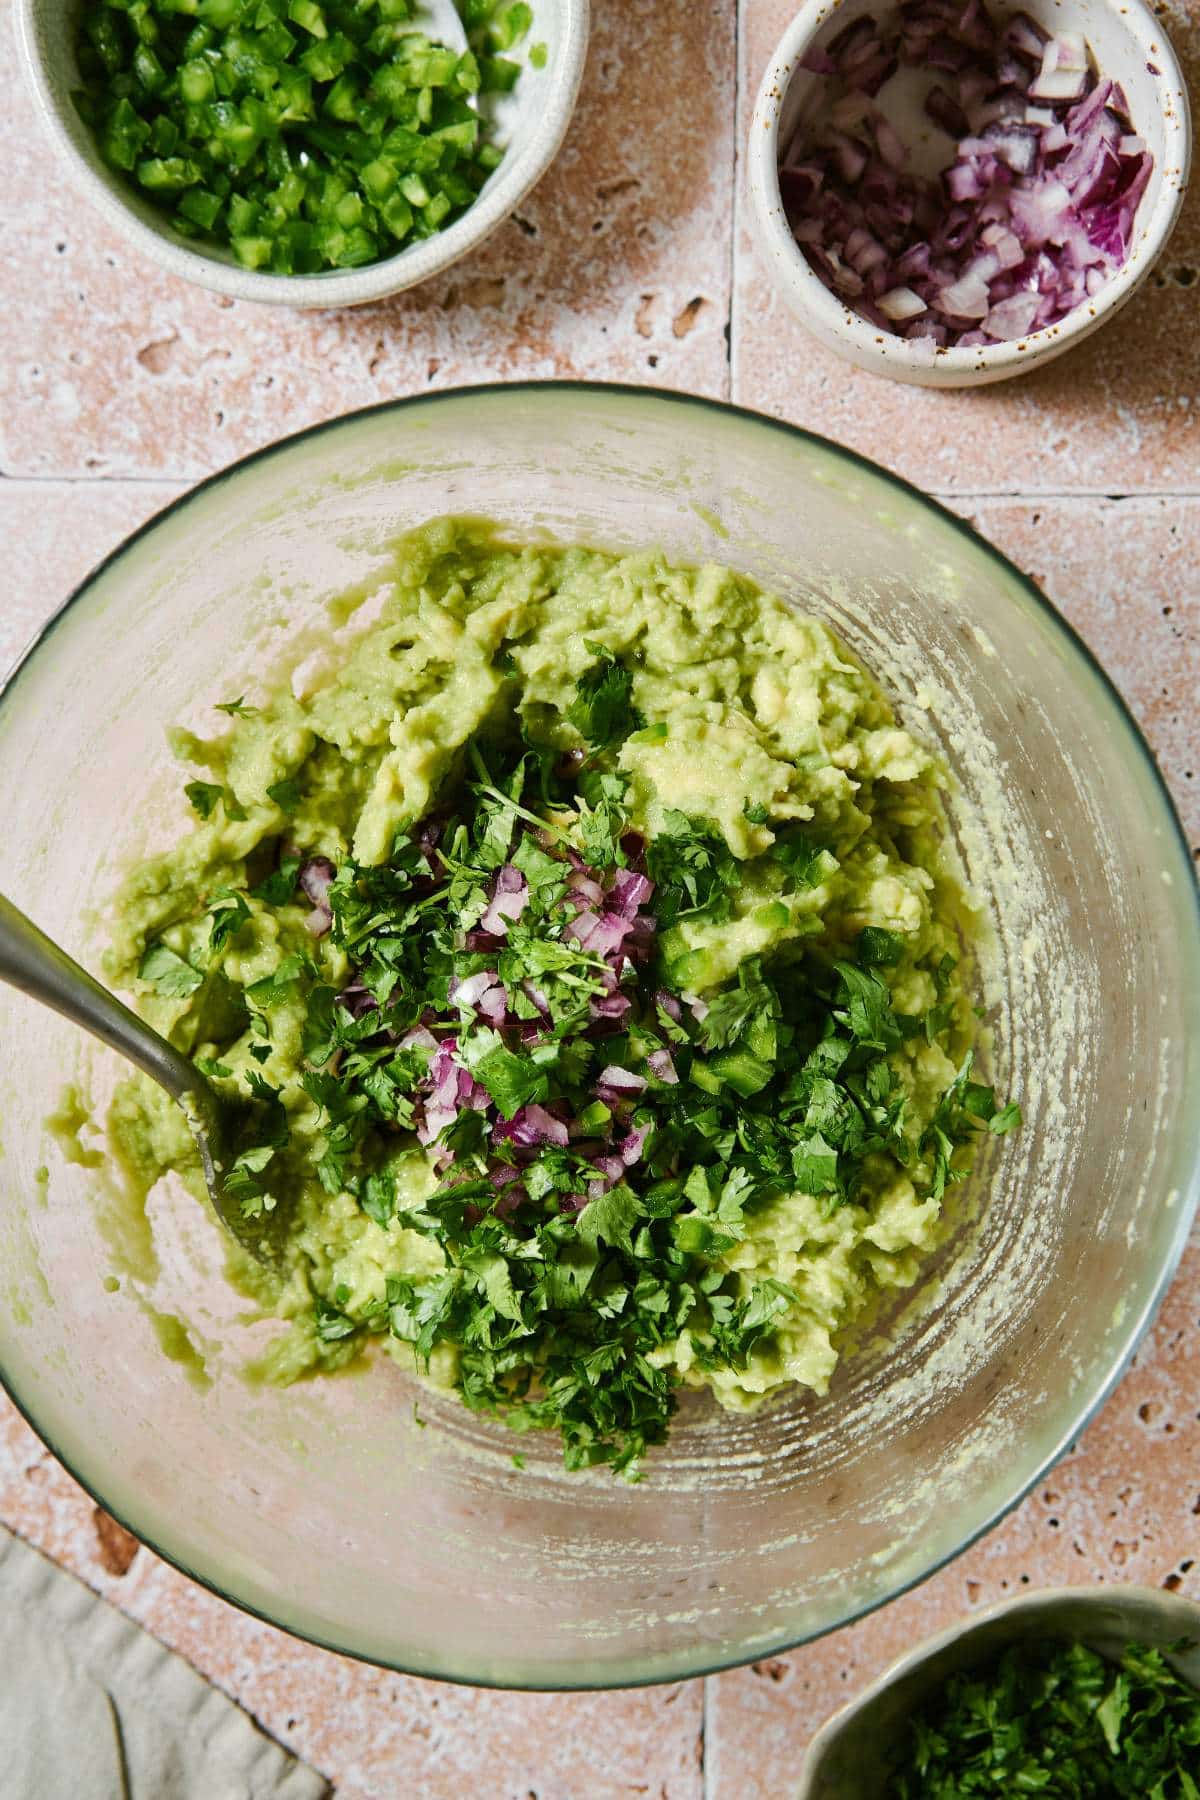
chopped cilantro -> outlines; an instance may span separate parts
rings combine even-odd
[[[569,1468],[607,1463],[634,1480],[647,1447],[664,1441],[676,1403],[676,1371],[659,1353],[686,1329],[698,1368],[744,1370],[801,1301],[783,1281],[750,1279],[729,1266],[729,1252],[753,1234],[755,1216],[778,1195],[802,1191],[828,1214],[849,1203],[870,1204],[881,1168],[904,1169],[919,1195],[937,1199],[966,1172],[972,1141],[1018,1125],[1021,1110],[972,1077],[969,1056],[935,1107],[913,1122],[903,1058],[924,1041],[950,1047],[963,1006],[950,956],[930,968],[937,1000],[918,1017],[896,1012],[889,983],[908,952],[902,935],[868,926],[836,962],[832,944],[789,940],[786,956],[745,955],[730,978],[714,986],[693,939],[731,919],[745,870],[714,823],[669,809],[648,843],[611,750],[641,723],[631,703],[633,676],[611,652],[589,643],[594,662],[581,678],[567,717],[591,749],[568,764],[530,718],[514,741],[473,740],[423,826],[398,831],[389,857],[375,865],[343,857],[328,888],[329,930],[296,949],[298,920],[261,912],[293,903],[303,856],[290,850],[250,887],[217,887],[208,898],[206,954],[217,961],[241,934],[277,966],[247,983],[220,973],[239,1001],[227,1028],[203,1033],[215,1056],[196,1065],[215,1079],[242,1072],[248,1120],[226,1186],[250,1216],[269,1211],[304,1172],[384,1231],[419,1233],[445,1258],[437,1273],[385,1276],[386,1294],[359,1303],[345,1286],[315,1291],[311,1330],[328,1347],[387,1330],[425,1362],[443,1345],[454,1349],[462,1400],[521,1429],[557,1429]],[[761,860],[771,896],[813,889],[837,868],[831,852],[806,828],[787,824]],[[160,943],[147,949],[140,972],[161,994],[189,996],[205,979],[193,964]],[[441,1183],[419,1203],[408,1202],[399,1169],[420,1139]],[[268,1081],[264,1066],[284,1067],[294,1044],[307,1065],[285,1093]],[[266,790],[285,814],[300,802],[294,775]],[[197,783],[209,815],[230,803],[226,788]],[[481,923],[503,895],[503,932]],[[766,823],[768,808],[746,803],[747,822]]]
[[[314,1322],[317,1336],[322,1343],[333,1343],[351,1337],[358,1328],[355,1321],[338,1308],[318,1298],[314,1310]]]
[[[190,964],[164,944],[158,943],[150,946],[144,954],[139,969],[140,978],[151,984],[157,993],[167,998],[182,998],[191,994],[202,985],[204,976]]]
[[[472,1036],[464,1051],[468,1066],[475,1079],[487,1090],[503,1119],[510,1120],[523,1105],[547,1089],[542,1069],[528,1057],[509,1050],[496,1031],[480,1030]]]
[[[192,807],[203,820],[209,820],[218,804],[222,805],[227,819],[231,821],[244,821],[247,815],[234,793],[226,787],[197,780],[187,784],[184,791]]]
[[[1004,1800],[1015,1794],[1043,1794],[1050,1800],[1200,1800],[1200,1694],[1177,1675],[1161,1651],[1135,1642],[1110,1662],[1081,1642],[1049,1640],[1013,1646],[980,1668],[953,1673],[909,1722],[885,1793],[889,1800]]]
[[[296,855],[281,856],[278,868],[250,890],[250,896],[273,906],[281,906],[290,902],[295,893],[301,858]]]
[[[210,911],[211,922],[209,944],[210,956],[216,956],[251,916],[251,910],[241,894],[228,887],[216,889]]]
[[[904,941],[901,935],[886,929],[868,926],[860,932],[856,945],[856,954],[859,964],[865,967],[891,967],[900,963],[904,954]]]
[[[208,820],[225,791],[222,786],[197,780],[187,784],[184,791],[192,807],[202,819]]]
[[[643,724],[641,716],[631,704],[632,675],[604,645],[585,640],[587,649],[597,660],[577,679],[575,699],[567,710],[566,717],[587,742],[598,748],[604,748],[622,741]]]
[[[660,931],[682,916],[703,916],[718,922],[730,916],[732,894],[741,881],[738,866],[723,836],[704,822],[693,819],[677,809],[666,810],[662,827],[646,848],[647,871],[656,884],[655,909]]]
[[[261,1177],[275,1155],[275,1148],[269,1145],[263,1145],[244,1152],[236,1158],[223,1183],[224,1190],[227,1195],[238,1200],[246,1217],[252,1218],[274,1209],[275,1201]]]
[[[245,703],[244,696],[239,696],[237,699],[216,704],[215,709],[229,716],[249,717],[255,715],[259,709]]]
[[[247,998],[261,1008],[270,1008],[285,999],[308,966],[306,958],[301,953],[292,953],[283,959],[274,971],[246,986],[245,991]]]
[[[296,810],[300,801],[300,783],[296,777],[288,777],[268,786],[266,791],[269,798],[285,812],[290,814]]]

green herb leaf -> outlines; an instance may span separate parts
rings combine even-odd
[[[139,968],[140,979],[148,981],[161,996],[172,998],[186,997],[197,990],[203,983],[203,975],[168,947],[160,943],[149,946],[144,955]]]
[[[242,894],[228,887],[222,887],[215,891],[213,903],[209,908],[211,920],[209,946],[210,956],[215,957],[251,916],[251,910]]]
[[[293,813],[299,805],[301,796],[299,780],[293,776],[281,780],[267,787],[267,796],[286,813]]]
[[[293,987],[307,968],[307,959],[299,953],[292,953],[283,959],[273,972],[247,985],[244,991],[248,999],[261,1008],[268,1008],[278,1004],[288,997]]]
[[[644,723],[641,716],[631,704],[632,675],[604,645],[586,640],[586,647],[597,659],[579,678],[576,685],[576,697],[567,709],[566,717],[586,741],[601,749],[622,741]]]
[[[257,885],[249,890],[251,897],[273,906],[280,906],[289,903],[294,896],[301,859],[298,855],[281,856],[278,868]]]
[[[867,926],[860,932],[856,946],[856,954],[859,964],[864,967],[895,966],[902,961],[904,953],[904,939],[898,934],[882,928]]]
[[[207,820],[223,797],[225,789],[220,785],[197,780],[186,784],[184,791],[193,809],[202,819]]]
[[[904,1800],[999,1800],[1000,1795],[1043,1794],[1054,1800],[1189,1800],[1190,1770],[1200,1767],[1200,1694],[1177,1675],[1159,1650],[1129,1643],[1114,1664],[1080,1642],[1049,1640],[1016,1644],[977,1668],[951,1674],[909,1721],[899,1740],[900,1759],[890,1778],[889,1795]]]

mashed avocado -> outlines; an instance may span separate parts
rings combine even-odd
[[[221,706],[212,737],[176,734],[194,821],[173,848],[131,870],[119,894],[107,973],[217,1085],[250,1109],[230,1187],[249,1215],[281,1215],[288,1235],[285,1279],[255,1278],[271,1309],[288,1322],[264,1366],[279,1381],[344,1363],[375,1342],[515,1425],[557,1427],[572,1467],[604,1460],[626,1468],[665,1434],[679,1383],[708,1386],[724,1406],[746,1407],[793,1382],[824,1391],[848,1326],[889,1292],[913,1284],[976,1132],[1017,1122],[970,1073],[971,1009],[961,983],[963,906],[943,866],[937,771],[929,751],[899,726],[875,682],[828,630],[727,570],[572,548],[515,545],[479,521],[439,520],[399,541],[371,623],[348,627],[325,657]],[[199,1181],[184,1117],[140,1077],[119,1092],[109,1121],[116,1152],[147,1188],[172,1167]]]

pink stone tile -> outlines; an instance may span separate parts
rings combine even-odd
[[[1200,1600],[1200,1312],[1200,1241],[1195,1241],[1141,1357],[1079,1446],[1001,1526],[932,1580],[863,1622],[795,1653],[716,1678],[710,1683],[705,1762],[711,1792],[727,1800],[773,1800],[793,1788],[805,1744],[827,1717],[915,1643],[971,1612],[1029,1587],[1114,1582],[1167,1586]]]
[[[952,503],[1035,580],[1085,639],[1123,695],[1155,753],[1173,795],[1194,854],[1200,857],[1200,498],[1170,497],[1118,499],[956,500]]]
[[[1200,185],[1194,181],[1175,234],[1154,274],[1118,319],[1044,370],[982,389],[942,392],[917,389],[860,371],[816,344],[789,312],[751,243],[744,183],[739,189],[733,308],[733,394],[740,403],[789,419],[866,453],[920,484],[937,490],[1018,492],[1088,490],[1110,492],[1196,486],[1200,473],[1200,334],[1196,329],[1200,247]],[[775,44],[796,10],[795,0],[755,0],[742,8],[742,129]],[[1190,78],[1193,113],[1200,113],[1200,10],[1193,0],[1163,0],[1156,7]]]
[[[0,479],[0,541],[4,556],[4,598],[0,606],[0,676],[88,571],[134,529],[170,502],[181,489],[164,483],[111,483],[23,482]]]
[[[8,228],[0,242],[0,284],[5,296],[3,362],[10,398],[0,423],[0,466],[8,475],[196,476],[306,424],[397,395],[482,380],[590,376],[683,388],[719,396],[727,392],[728,247],[734,125],[734,12],[729,0],[640,0],[593,7],[593,33],[579,110],[556,164],[521,208],[480,251],[429,284],[369,308],[308,315],[235,304],[163,276],[107,231],[62,175],[19,84],[12,85],[0,124]]]

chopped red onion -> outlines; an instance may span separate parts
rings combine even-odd
[[[303,921],[305,928],[315,939],[325,935],[332,927],[332,912],[328,902],[328,890],[336,872],[333,864],[326,858],[317,856],[303,860],[297,873],[297,881],[301,890],[312,903],[312,909]]]
[[[625,1167],[630,1167],[641,1158],[649,1132],[648,1127],[633,1127],[620,1142],[619,1149],[620,1160]]]
[[[680,1081],[671,1054],[667,1049],[663,1048],[650,1053],[647,1057],[647,1065],[657,1080],[666,1085],[676,1085]]]
[[[594,1092],[605,1104],[630,1100],[643,1092],[647,1084],[645,1078],[626,1068],[613,1064],[603,1070],[595,1083]]]
[[[593,997],[590,1003],[590,1010],[594,1018],[612,1021],[622,1021],[627,1018],[631,1010],[632,1002],[628,995],[620,992]]]
[[[503,991],[498,974],[494,970],[484,969],[460,981],[452,980],[448,990],[449,1001],[461,1009],[476,1010],[489,1017],[495,1006],[485,1006],[485,1001],[493,991],[499,991],[501,1002],[501,1014],[505,1010],[504,1005]]]
[[[599,881],[579,870],[574,870],[568,880],[567,890],[570,895],[581,897],[590,907],[603,907],[604,889]]]
[[[335,877],[336,872],[333,863],[323,856],[314,856],[302,862],[297,873],[298,884],[314,906],[322,907],[326,904],[328,889]]]
[[[377,1003],[374,997],[360,980],[355,979],[337,994],[337,1003],[357,1019],[376,1009]]]
[[[907,0],[892,24],[861,17],[804,57],[802,66],[828,83],[827,103],[815,128],[797,130],[780,159],[780,189],[794,237],[814,270],[845,303],[882,330],[899,334],[934,358],[940,348],[1013,341],[1054,323],[1101,290],[1130,253],[1136,210],[1151,176],[1153,160],[1130,121],[1127,100],[1119,85],[1094,73],[1084,37],[1068,30],[1051,34],[1025,12],[1016,12],[999,28],[977,0]],[[912,174],[905,148],[874,97],[899,64],[937,73],[922,101],[926,116],[953,140],[954,150],[939,178]]]
[[[417,1084],[416,1134],[422,1144],[432,1147],[434,1163],[441,1175],[455,1163],[455,1151],[437,1142],[466,1107],[486,1115],[492,1151],[491,1182],[501,1193],[492,1210],[507,1217],[530,1198],[521,1173],[546,1145],[565,1149],[572,1141],[596,1171],[585,1195],[572,1195],[559,1208],[572,1213],[623,1178],[624,1171],[643,1156],[648,1130],[628,1125],[629,1107],[647,1087],[646,1077],[613,1062],[602,1070],[592,1090],[611,1110],[603,1129],[570,1117],[566,1100],[526,1104],[506,1121],[489,1093],[459,1060],[457,1033],[436,1037],[424,1022],[407,1033],[402,1044],[429,1052],[428,1068]],[[563,932],[590,953],[589,1035],[597,1040],[622,1030],[634,1009],[634,993],[622,980],[652,955],[657,921],[643,909],[654,893],[654,884],[641,869],[626,866],[603,881],[578,852],[546,836],[545,848],[562,861],[567,879],[561,916]],[[447,1000],[468,1019],[473,1012],[502,1033],[510,1048],[542,1042],[552,1010],[547,992],[528,978],[520,986],[538,1015],[521,1019],[509,1009],[506,990],[494,965],[450,981]],[[496,871],[479,927],[463,936],[466,949],[500,955],[510,924],[522,915],[530,897],[526,877],[510,862]],[[661,1048],[648,1059],[658,1079],[669,1084],[679,1080],[669,1052]],[[358,981],[341,996],[348,1006],[365,1010],[375,1003]],[[621,841],[631,864],[642,858],[646,845],[637,833],[628,833]],[[657,997],[673,1017],[682,1016],[678,999],[661,989]],[[471,1218],[485,1216],[472,1202]]]
[[[600,915],[585,910],[569,923],[565,931],[585,949],[599,956],[606,956],[620,948],[630,930],[630,921],[608,911]]]
[[[619,869],[614,876],[609,893],[609,898],[612,908],[624,918],[632,919],[637,912],[653,895],[654,883],[646,876],[629,869]]]
[[[544,1016],[548,1016],[550,1011],[549,1000],[543,989],[530,978],[524,978],[521,984],[523,990],[538,1010]]]
[[[519,1146],[534,1147],[550,1144],[563,1148],[567,1147],[569,1140],[568,1126],[539,1103],[529,1103],[519,1109],[512,1119],[500,1128],[501,1136]]]
[[[893,321],[905,321],[921,315],[927,311],[927,303],[910,288],[902,285],[895,288],[880,297],[878,303],[880,311]]]
[[[510,864],[504,864],[497,873],[488,906],[479,921],[480,930],[502,937],[506,935],[509,923],[520,919],[529,899],[529,887],[524,875]]]

